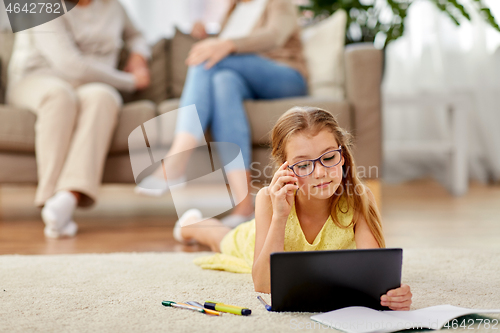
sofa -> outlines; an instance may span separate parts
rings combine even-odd
[[[355,148],[354,153],[357,165],[367,172],[363,175],[377,196],[379,171],[381,166],[381,101],[380,94],[383,58],[382,51],[376,49],[370,44],[352,44],[342,49],[343,72],[345,76],[343,97],[319,96],[311,96],[273,100],[246,101],[245,104],[251,128],[253,149],[253,160],[258,162],[258,169],[269,164],[269,133],[276,120],[283,112],[296,105],[321,107],[333,113],[343,127],[347,128],[355,135]],[[190,36],[177,32],[173,38],[160,40],[153,47],[153,54],[150,64],[152,75],[152,85],[147,90],[131,94],[123,94],[124,103],[114,135],[103,175],[103,183],[134,183],[128,148],[128,135],[137,127],[151,118],[177,108],[187,69],[184,63],[187,53],[194,41]],[[9,32],[0,32],[0,184],[37,184],[35,152],[35,129],[36,116],[30,111],[11,107],[5,104],[5,93],[7,78],[7,70],[15,35]],[[269,175],[254,169],[252,174],[264,182],[269,179]],[[122,52],[122,64],[127,52]]]

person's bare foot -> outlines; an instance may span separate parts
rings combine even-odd
[[[190,217],[183,221],[184,222],[180,229],[180,233],[183,239],[193,239],[195,227],[193,225],[201,220],[196,216],[190,216]]]
[[[186,228],[186,227],[195,223],[202,219],[202,213],[197,209],[191,209],[186,211],[176,223],[174,227],[173,234],[174,238],[178,241],[185,244],[193,244],[197,242],[193,237],[192,232],[194,228]]]

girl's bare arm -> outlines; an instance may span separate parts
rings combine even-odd
[[[355,226],[355,232],[354,236],[357,249],[367,249],[380,248],[377,241],[369,228],[365,218],[360,214]]]
[[[409,286],[405,284],[401,284],[400,288],[393,289],[388,291],[387,294],[381,296],[381,305],[389,307],[391,309],[400,311],[409,310],[412,303],[412,294]],[[356,248],[359,249],[380,248],[376,240],[368,226],[366,219],[361,215],[355,225],[355,236]],[[368,195],[371,202],[375,205],[375,200],[371,191],[368,191]]]
[[[283,251],[284,247],[284,239],[286,219],[277,220],[272,218],[272,207],[270,198],[267,192],[267,188],[263,188],[259,192],[256,199],[256,233],[254,259],[252,275],[255,291],[259,292],[270,293],[270,254],[273,252]]]
[[[274,252],[282,252],[284,249],[284,242],[286,222],[292,206],[294,198],[294,190],[298,187],[294,184],[297,180],[286,168],[287,164],[285,162],[276,173],[269,187],[261,189],[257,195],[256,202],[256,216],[255,220],[256,228],[254,259],[252,275],[255,291],[269,293],[270,291],[270,254]]]
[[[354,236],[357,249],[362,249],[379,248],[378,243],[371,231],[364,216],[358,211],[354,214],[359,215],[356,224],[354,228]],[[369,189],[367,189],[367,193],[370,201],[374,204],[376,204],[375,199],[373,195]]]

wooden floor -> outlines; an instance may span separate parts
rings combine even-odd
[[[94,210],[78,213],[75,218],[80,229],[76,238],[58,240],[46,239],[43,235],[43,224],[39,217],[39,211],[31,206],[35,189],[31,187],[13,188],[2,187],[0,191],[0,254],[50,254],[173,251],[192,251],[209,250],[205,247],[179,245],[172,237],[172,229],[177,215],[161,200],[139,199],[132,193],[132,186],[124,187],[104,187],[101,203]],[[468,194],[459,198],[452,197],[438,184],[431,180],[426,180],[397,185],[382,184],[382,211],[387,247],[480,248],[500,248],[500,186],[488,186],[480,184],[472,184]],[[149,204],[147,212],[140,208]]]

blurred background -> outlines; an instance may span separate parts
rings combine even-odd
[[[302,9],[302,25],[308,25],[325,18],[336,10],[342,8],[348,11],[346,43],[373,42],[376,47],[385,49],[385,65],[383,83],[384,180],[391,183],[395,183],[428,177],[432,177],[451,189],[448,166],[450,149],[462,149],[466,152],[467,178],[485,183],[498,183],[500,178],[500,133],[496,128],[500,123],[500,93],[500,33],[494,17],[500,17],[500,0],[477,0],[446,1],[420,0],[408,1],[366,0],[352,1],[332,0],[295,1]],[[210,33],[217,33],[229,0],[192,0],[188,1],[156,0],[141,2],[134,0],[121,0],[151,43],[162,37],[173,35],[175,26],[188,33],[195,21],[200,20],[206,24]],[[455,103],[465,107],[467,129],[457,129],[450,125],[449,105]],[[452,135],[454,130],[462,130],[465,146],[455,147]],[[434,100],[425,104],[425,99]]]
[[[487,238],[492,245],[499,242],[495,232],[488,236],[488,230],[499,230],[500,212],[496,207],[500,194],[500,45],[500,0],[294,0],[301,12],[300,20],[304,28],[321,21],[340,8],[348,13],[345,43],[370,42],[385,53],[382,89],[383,138],[382,206],[389,236],[396,235],[394,246],[410,241],[415,234],[405,230],[420,230],[423,236],[414,243],[424,241],[425,228],[445,219],[441,236],[458,226],[464,227],[458,233],[463,244],[478,245]],[[196,21],[203,21],[209,34],[217,34],[230,0],[147,0],[120,0],[137,26],[152,45],[161,38],[172,38],[176,28],[188,34]],[[130,197],[124,196],[123,186],[108,186],[103,188],[103,199],[93,211],[76,213],[81,217],[138,215],[143,216],[164,214],[173,208],[160,199],[136,198],[127,184]],[[2,208],[1,213],[4,219],[38,216],[38,211],[30,206],[34,189],[1,186],[0,191]],[[0,5],[0,30],[10,29],[2,1]],[[401,220],[419,227],[406,229]],[[479,229],[476,239],[467,237]],[[444,240],[436,238],[435,245]]]
[[[462,162],[467,179],[491,184],[500,182],[500,132],[496,129],[500,121],[500,112],[496,109],[500,103],[500,30],[497,23],[500,16],[500,1],[492,0],[293,0],[301,10],[301,25],[307,26],[322,20],[338,9],[345,9],[348,14],[346,33],[346,43],[373,42],[376,47],[384,50],[385,58],[382,87],[383,103],[384,167],[382,173],[385,182],[398,183],[410,180],[432,177],[453,191],[450,181],[449,164],[458,162],[450,162],[449,153],[455,149],[463,150],[465,158]],[[230,0],[192,0],[186,1],[164,0],[120,0],[136,25],[143,33],[151,45],[162,38],[172,38],[176,27],[184,33],[189,33],[194,23],[200,21],[205,24],[207,33],[212,34],[219,32],[221,22],[228,8]],[[449,108],[463,108],[461,115],[465,120],[466,126],[454,125],[453,114]],[[0,29],[10,29],[3,2],[0,6]],[[467,189],[460,189],[458,194],[464,194]]]

